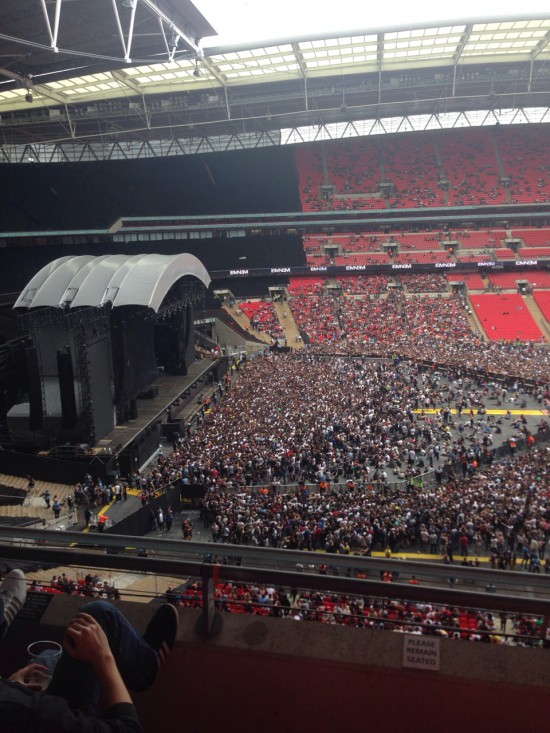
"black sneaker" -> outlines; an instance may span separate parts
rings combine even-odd
[[[143,635],[143,639],[157,652],[157,675],[160,673],[174,645],[177,635],[179,623],[179,618],[177,609],[171,604],[165,603],[159,608],[150,621]]]

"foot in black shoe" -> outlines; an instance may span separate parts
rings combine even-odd
[[[157,674],[161,671],[174,645],[177,635],[179,620],[177,609],[172,604],[163,604],[153,616],[148,625],[143,636],[144,640],[157,652],[157,663],[158,667]]]

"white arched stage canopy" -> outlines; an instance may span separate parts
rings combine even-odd
[[[207,288],[212,280],[199,258],[187,253],[173,255],[147,254],[135,255],[108,255],[96,256],[86,255],[63,257],[53,261],[44,267],[30,280],[16,301],[14,308],[63,307],[97,307],[110,303],[114,308],[127,305],[147,307],[157,312],[170,289],[178,280],[186,276],[196,277]]]

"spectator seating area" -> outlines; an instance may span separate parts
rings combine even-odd
[[[52,594],[62,594],[84,596],[93,599],[120,600],[120,593],[113,583],[102,579],[95,573],[90,572],[84,575],[83,571],[78,571],[76,579],[73,579],[64,572],[59,575],[53,575],[50,581],[45,581],[33,580],[29,588],[30,592],[42,592]]]
[[[422,351],[425,339],[432,346],[440,339],[462,340],[464,344],[476,338],[467,317],[468,305],[464,297],[448,296],[450,282],[465,281],[469,291],[487,290],[486,284],[479,274],[440,273],[420,274],[401,273],[393,277],[356,275],[337,278],[342,287],[343,298],[322,292],[323,285],[316,280],[318,289],[304,290],[290,299],[289,305],[300,331],[307,336],[306,342],[339,351],[357,353],[367,344],[371,353],[399,351],[407,348],[411,335]],[[472,293],[470,297],[472,306],[488,338],[493,340],[545,341],[544,336],[534,319],[523,296],[517,293]],[[489,286],[502,281],[506,290],[517,290],[516,278],[522,279],[523,273],[490,273]],[[541,299],[544,309],[543,314],[548,321],[546,294]],[[404,297],[403,292],[394,286],[401,283],[410,297]]]
[[[494,252],[496,259],[515,259],[516,257],[514,251],[508,248],[497,248]]]
[[[444,251],[420,252],[416,252],[400,252],[394,256],[393,261],[395,264],[420,263],[426,263],[449,262],[453,260],[450,254]]]
[[[326,283],[327,278],[303,277],[304,278],[296,277],[291,277],[289,283],[289,290],[290,294],[296,296],[320,293]]]
[[[312,267],[319,267],[327,265],[327,258],[325,255],[313,254],[306,254],[306,262],[307,266]]]
[[[461,131],[454,135],[438,135],[438,142],[442,166],[451,185],[449,191],[449,205],[460,206],[499,204],[508,202],[507,190],[499,184],[499,170],[492,143],[490,132],[484,129],[472,129],[467,131]]]
[[[535,248],[538,247],[550,247],[550,229],[530,228],[522,228],[520,229],[513,229],[512,234],[514,238],[522,239],[526,246]]]
[[[458,297],[438,297],[417,297],[406,300],[404,306],[407,325],[406,332],[399,335],[402,340],[412,338],[420,343],[426,338],[432,343],[449,339],[453,341],[468,339],[472,339],[472,331],[465,312],[464,301]]]
[[[504,289],[508,289],[517,290],[517,280],[528,280],[533,288],[550,288],[550,273],[543,270],[526,270],[519,272],[489,272],[488,277],[489,281],[495,286]]]
[[[331,208],[334,210],[354,210],[377,209],[385,208],[385,200],[379,195],[367,197],[355,196],[340,196],[336,195],[331,197]]]
[[[533,248],[529,247],[525,247],[519,250],[518,255],[521,259],[529,259],[550,258],[550,247],[541,247]]]
[[[328,243],[328,240],[326,236],[312,236],[304,235],[302,239],[303,248],[306,253],[313,252],[320,252],[323,245]]]
[[[442,249],[447,249],[443,232],[432,232],[428,231],[426,232],[407,233],[401,232],[393,232],[387,235],[387,242],[398,244],[400,251],[438,251]]]
[[[550,323],[550,291],[534,291],[534,299],[542,313],[547,322]]]
[[[550,153],[548,149],[548,127],[543,125],[504,126],[498,129],[478,128],[409,133],[398,135],[325,141],[296,148],[296,159],[303,211],[354,209],[446,207],[550,202]],[[380,196],[378,189],[381,182],[392,184],[393,188],[386,197]],[[322,184],[333,186],[334,194],[321,195]],[[448,192],[441,184],[441,180],[450,182]],[[506,178],[509,182],[509,188],[503,183]]]
[[[326,155],[327,170],[330,184],[334,185],[338,194],[377,194],[377,185],[381,178],[379,156],[379,143],[368,139],[354,139],[353,141],[347,140],[337,141],[337,145],[332,143],[322,145]],[[385,203],[383,199],[374,199],[377,203],[379,208],[385,208]]]
[[[492,259],[491,254],[458,254],[456,257],[456,261],[462,263],[473,263],[484,262]]]
[[[490,284],[501,289],[510,289],[517,292],[517,279],[524,279],[524,273],[508,272],[489,272],[487,276]]]
[[[339,266],[364,265],[371,265],[390,264],[391,260],[389,254],[382,252],[377,253],[341,255],[334,257],[334,265]]]
[[[467,341],[472,339],[472,329],[467,317],[468,305],[463,296],[449,297],[450,283],[463,281],[470,292],[471,304],[488,338],[493,340],[545,341],[544,336],[531,314],[527,301],[517,291],[517,280],[529,280],[534,287],[537,282],[540,290],[534,290],[536,300],[546,320],[549,320],[550,273],[535,270],[524,272],[489,272],[487,282],[477,273],[399,273],[392,277],[365,275],[339,276],[336,280],[342,287],[343,298],[335,297],[339,293],[323,292],[323,288],[330,280],[313,278],[308,286],[293,287],[289,305],[300,330],[308,336],[307,342],[354,353],[367,343],[371,352],[399,350],[406,345],[410,335],[420,342],[429,337],[433,346],[434,340],[451,338]],[[497,288],[514,292],[508,293],[476,293]],[[408,294],[416,297],[404,297],[403,292]],[[371,296],[357,298],[345,296]]]
[[[250,320],[252,328],[266,332],[275,339],[284,337],[284,333],[273,305],[271,302],[261,300],[259,301],[252,301],[244,302],[239,305],[240,308]]]
[[[333,307],[333,302],[331,298],[317,295],[300,295],[292,298],[289,304],[295,320],[301,332],[307,334],[312,341],[320,344],[340,342],[341,332],[338,316]]]
[[[339,275],[337,280],[341,285],[344,293],[355,294],[374,294],[378,295],[386,292],[390,281],[390,277],[383,275],[360,276],[346,275]]]
[[[546,270],[528,270],[520,273],[521,279],[528,280],[534,290],[542,288],[550,288],[550,272]]]
[[[482,277],[477,273],[447,273],[446,277],[449,282],[464,282],[469,291],[476,290],[484,290],[486,286]]]
[[[382,251],[384,242],[386,241],[385,236],[381,233],[375,233],[369,234],[363,233],[337,234],[331,236],[330,240],[332,244],[338,245],[343,253],[354,253],[375,252]]]
[[[378,598],[315,592],[304,590],[288,594],[285,589],[271,586],[254,586],[241,583],[224,582],[215,585],[214,592],[216,609],[221,612],[285,618],[296,621],[307,621],[348,627],[363,628],[449,638],[455,640],[479,641],[499,644],[516,643],[522,646],[540,646],[538,631],[539,618],[515,615],[508,630],[509,638],[505,636],[506,623],[494,614],[486,611],[421,603],[403,600],[390,600]],[[202,586],[200,581],[190,582],[183,590],[166,589],[166,600],[176,606],[191,608],[202,608]],[[399,571],[382,576],[385,582],[401,579]],[[322,573],[327,573],[326,565]]]
[[[426,293],[447,292],[448,290],[446,278],[442,275],[429,273],[430,274],[416,274],[411,277],[402,279],[409,293]]]
[[[324,182],[323,170],[320,147],[313,145],[306,146],[298,146],[296,152],[296,163],[299,181],[300,197],[303,211],[319,211],[327,208],[327,204],[322,198],[320,194],[321,187]]]
[[[370,350],[374,353],[383,353],[383,347],[392,337],[395,333],[403,331],[404,323],[403,311],[399,302],[391,298],[386,300],[368,300],[364,299],[348,301],[340,313],[340,320],[349,345],[352,351],[359,352],[363,349],[365,344],[369,344]]]
[[[548,127],[544,125],[532,125],[526,126],[501,126],[498,131],[493,133],[505,172],[510,179],[510,186],[511,202],[516,203],[537,203],[550,201],[550,166],[546,157],[548,153]]]
[[[484,229],[480,230],[459,230],[451,233],[451,239],[458,240],[460,244],[460,249],[477,250],[494,249],[503,245],[501,243],[507,236],[506,230]]]
[[[474,263],[489,260],[507,260],[541,258],[550,257],[550,245],[544,246],[550,239],[550,229],[525,229],[516,230],[492,229],[473,230],[406,232],[399,231],[385,232],[375,231],[304,236],[303,243],[307,264],[311,266],[386,263],[396,254],[395,263],[425,263],[447,261],[470,262]],[[533,246],[521,246],[516,253],[506,243],[512,238],[519,238],[522,242],[534,242]],[[356,256],[351,262],[340,259],[349,255]],[[375,256],[364,259],[366,254]],[[330,249],[330,255],[326,250],[327,245]]]
[[[412,336],[417,339],[429,338],[432,345],[439,339],[471,339],[472,334],[462,298],[442,297],[439,292],[431,289],[435,286],[446,288],[445,276],[435,275],[426,276],[413,274],[400,277],[407,290],[415,293],[426,292],[437,293],[438,297],[429,296],[406,299],[393,291],[383,298],[347,298],[343,300],[326,296],[300,296],[291,299],[290,306],[300,330],[308,335],[310,343],[359,353],[368,343],[370,352],[376,353],[399,348],[407,343]],[[342,340],[345,336],[346,345]]]
[[[424,133],[417,135],[393,135],[384,137],[384,164],[386,180],[394,184],[396,193],[390,197],[391,208],[417,208],[447,206],[448,202],[447,194],[438,184],[439,179],[444,177],[438,164],[433,134],[429,133]]]
[[[543,341],[543,335],[528,309],[522,296],[518,294],[471,294],[470,299],[481,324],[490,340],[512,340],[517,339],[521,341]]]

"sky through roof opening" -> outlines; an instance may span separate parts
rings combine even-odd
[[[511,7],[502,4],[502,0],[462,0],[459,7],[452,4],[446,6],[438,0],[424,0],[420,3],[412,3],[408,0],[395,0],[391,3],[368,3],[353,0],[278,0],[271,2],[265,0],[194,0],[195,4],[217,31],[219,36],[202,39],[203,47],[247,44],[285,38],[303,38],[320,34],[330,37],[347,31],[390,28],[443,23],[458,21],[495,18],[500,20],[511,15]],[[514,12],[516,16],[550,17],[550,6],[547,0],[529,0]]]

